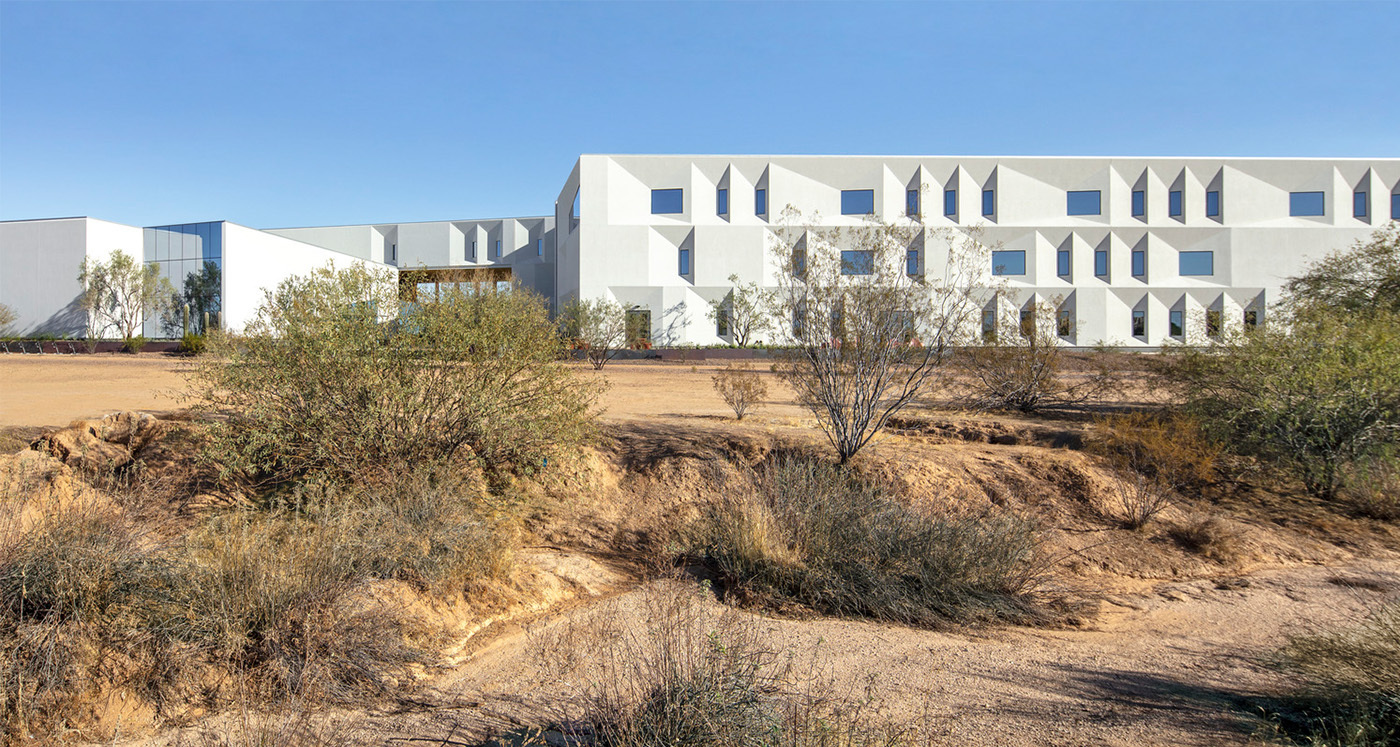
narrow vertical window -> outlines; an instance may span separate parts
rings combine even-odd
[[[502,241],[498,239],[495,241],[494,248],[494,257],[498,259],[501,257],[502,251]]]
[[[989,217],[994,214],[994,208],[995,204],[994,191],[990,189],[985,189],[982,193],[982,216]]]
[[[1071,311],[1067,309],[1060,309],[1057,314],[1057,336],[1064,338],[1069,338],[1072,334],[1072,318]]]
[[[1243,326],[1246,331],[1252,331],[1258,327],[1258,311],[1254,309],[1246,309],[1243,313]]]
[[[543,250],[543,239],[537,239],[537,255],[542,257],[544,253]]]
[[[1019,317],[1019,332],[1022,337],[1028,339],[1033,336],[1035,329],[1035,321],[1033,309],[1021,309]]]
[[[1057,252],[1057,274],[1062,277],[1068,277],[1071,273],[1071,254],[1069,250],[1062,249]]]
[[[390,262],[392,263],[397,261],[397,244],[391,244],[391,255]]]
[[[1222,315],[1220,310],[1208,310],[1206,314],[1206,332],[1208,337],[1215,340],[1221,339],[1222,334]]]
[[[478,254],[477,253],[478,246],[477,245],[477,240],[472,240],[470,250],[470,255],[469,259],[473,261],[477,259]]]
[[[1207,217],[1219,218],[1220,214],[1220,191],[1208,191],[1206,194],[1206,213]]]
[[[956,216],[957,210],[957,194],[956,189],[947,189],[944,193],[944,215],[950,217]]]
[[[1095,250],[1094,257],[1095,275],[1099,277],[1107,277],[1109,274],[1109,254],[1107,250]]]
[[[1183,312],[1180,310],[1173,310],[1169,312],[1169,333],[1171,337],[1179,339],[1184,339],[1184,333]]]
[[[911,249],[906,251],[906,274],[910,276],[919,276],[919,250]]]
[[[755,214],[759,216],[766,215],[768,211],[766,195],[766,189],[761,189],[755,190]]]
[[[1183,206],[1183,193],[1179,190],[1174,190],[1169,193],[1169,217],[1182,217],[1184,211]]]
[[[1145,275],[1145,250],[1134,250],[1132,253],[1132,276],[1141,278]]]
[[[726,215],[729,213],[728,190],[727,188],[719,188],[717,191],[717,215]]]
[[[1395,220],[1400,220],[1400,193],[1391,194],[1391,218]]]
[[[1146,213],[1145,191],[1141,190],[1132,191],[1132,217],[1145,217]]]
[[[690,248],[680,248],[678,252],[678,274],[682,276],[689,276],[691,273],[690,252]]]
[[[982,316],[982,337],[984,341],[994,341],[996,338],[996,314],[995,309],[984,309]]]
[[[1131,316],[1132,336],[1141,338],[1146,337],[1146,322],[1144,310],[1133,310]]]
[[[1353,197],[1353,215],[1357,218],[1364,218],[1368,217],[1368,196],[1366,191],[1355,191]]]
[[[909,189],[906,193],[906,215],[910,217],[918,217],[920,214],[919,191],[915,189]]]
[[[716,320],[716,335],[720,337],[727,337],[730,333],[730,309],[728,303],[717,307]]]
[[[580,215],[580,201],[581,191],[577,189],[572,204],[570,218],[577,219]]]

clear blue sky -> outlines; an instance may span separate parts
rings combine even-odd
[[[257,227],[532,215],[548,212],[578,154],[588,152],[731,153],[1359,156],[1400,156],[1399,3],[938,3],[704,4],[654,3],[37,3],[0,1],[0,219],[85,215],[138,225],[225,219]]]

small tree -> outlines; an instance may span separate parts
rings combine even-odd
[[[1309,266],[1304,273],[1287,281],[1285,287],[1287,310],[1297,313],[1312,309],[1326,309],[1361,314],[1383,309],[1400,314],[1400,222],[1392,222],[1363,241],[1358,241],[1350,248],[1333,252]]]
[[[174,290],[169,280],[161,277],[156,262],[143,265],[121,250],[113,251],[107,262],[95,262],[88,258],[84,260],[78,279],[82,290],[79,300],[80,307],[89,315],[90,334],[100,337],[112,327],[129,348],[145,319],[160,316],[170,305]]]
[[[729,336],[738,347],[746,347],[767,330],[770,319],[770,308],[773,304],[773,293],[753,282],[743,284],[737,274],[731,274],[728,278],[733,287],[724,298],[709,302],[708,319],[716,325],[719,336]]]
[[[750,409],[755,406],[767,396],[767,386],[760,375],[751,369],[749,364],[730,364],[712,376],[714,388],[735,413],[737,420],[742,420]]]
[[[1060,338],[1072,321],[1062,316],[1056,302],[1040,302],[1022,310],[1018,316],[999,315],[992,334],[966,346],[958,357],[959,368],[971,382],[970,401],[976,408],[1014,410],[1028,413],[1051,407],[1073,406],[1101,398],[1121,389],[1121,376],[1110,363],[1108,350],[1095,351],[1091,356],[1092,369],[1071,380],[1065,374],[1065,348]]]
[[[625,310],[619,303],[604,298],[582,300],[574,299],[568,302],[560,315],[560,325],[566,338],[570,339],[575,347],[583,349],[588,360],[594,368],[600,370],[609,362],[628,341],[628,330]]]
[[[771,326],[784,331],[790,350],[781,371],[796,392],[798,401],[812,413],[844,464],[884,427],[889,418],[917,398],[947,360],[953,343],[965,336],[976,308],[975,284],[988,256],[976,231],[962,234],[928,232],[915,223],[886,223],[873,219],[853,228],[821,228],[805,224],[800,213],[789,206],[775,231],[778,286],[770,315]],[[943,268],[941,278],[909,275],[907,254],[929,235],[947,247],[946,262],[929,263]]]
[[[0,335],[8,334],[10,326],[18,319],[18,314],[8,305],[0,303]]]

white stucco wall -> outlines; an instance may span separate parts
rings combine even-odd
[[[106,262],[113,251],[122,250],[139,261],[143,252],[142,229],[90,218],[80,218],[0,222],[0,302],[12,308],[20,317],[8,332],[17,335],[59,335],[82,336],[87,333],[88,318],[75,304],[81,290],[77,279],[84,257]]]

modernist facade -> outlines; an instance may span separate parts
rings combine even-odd
[[[983,325],[1044,302],[1058,306],[1064,344],[1151,347],[1173,340],[1201,341],[1230,328],[1261,322],[1284,280],[1329,251],[1346,247],[1400,215],[1400,159],[1236,159],[1174,158],[583,155],[563,184],[552,216],[254,230],[227,221],[138,228],[85,218],[0,222],[0,300],[21,314],[11,334],[87,334],[89,324],[76,307],[78,269],[84,257],[102,259],[118,248],[157,264],[177,287],[211,261],[220,271],[221,325],[236,330],[252,318],[265,288],[330,261],[418,271],[409,293],[428,300],[446,284],[467,283],[476,291],[521,285],[543,295],[554,307],[571,297],[607,297],[642,315],[658,345],[725,343],[706,311],[732,291],[731,277],[774,286],[780,217],[788,205],[822,227],[860,226],[872,216],[913,229],[908,270],[918,277],[937,277],[944,270],[950,241],[975,228],[994,251],[986,258],[985,283],[1002,291],[987,298]],[[161,334],[152,319],[147,336]]]

